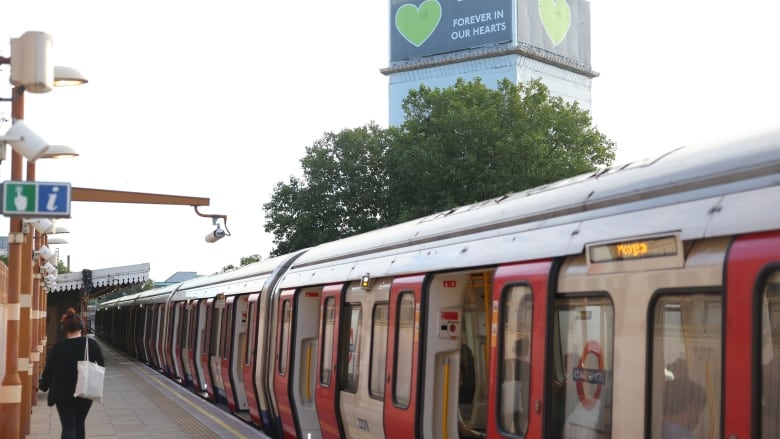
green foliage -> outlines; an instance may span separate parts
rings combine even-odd
[[[400,127],[380,128],[373,122],[363,127],[327,133],[308,148],[302,161],[303,177],[276,184],[270,202],[263,205],[266,218],[265,231],[273,234],[275,247],[271,255],[279,255],[463,205],[526,189],[594,170],[614,161],[615,144],[592,126],[590,114],[577,105],[552,96],[540,80],[518,85],[506,80],[499,82],[496,89],[489,89],[478,79],[469,82],[459,79],[453,86],[443,89],[422,86],[410,92],[402,104],[406,120]]]
[[[251,264],[257,262],[259,262],[261,259],[259,255],[255,254],[256,255],[246,256],[241,258],[240,261],[240,266],[243,266]]]
[[[58,259],[56,269],[57,267],[58,274],[62,274],[69,273],[69,272],[68,268],[63,261]]]
[[[558,97],[551,97],[546,87],[539,80],[517,85],[508,80],[500,81],[496,90],[487,88],[479,79],[469,82],[459,79],[454,86],[444,89],[433,89],[423,86],[411,91],[403,103],[405,121],[387,158],[390,186],[390,202],[395,208],[392,223],[400,222],[428,215],[435,212],[521,190],[591,171],[614,160],[614,144],[591,126],[591,116],[575,103],[567,103]]]
[[[386,224],[387,212],[387,174],[384,167],[384,157],[391,140],[391,131],[384,130],[374,123],[355,129],[345,129],[338,133],[329,132],[307,149],[306,155],[301,161],[304,176],[301,180],[292,176],[286,184],[281,182],[276,185],[271,201],[263,205],[266,214],[265,232],[273,233],[275,248],[271,255],[280,255],[350,235],[376,229]]]

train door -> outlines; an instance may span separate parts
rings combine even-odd
[[[171,359],[171,346],[172,342],[170,338],[173,329],[171,325],[173,321],[168,314],[173,312],[172,308],[167,307],[165,303],[158,304],[158,321],[159,319],[157,338],[157,343],[158,355],[160,363],[160,371],[169,378],[177,379],[174,375]]]
[[[204,342],[205,334],[206,307],[204,301],[193,300],[189,303],[190,313],[190,321],[188,335],[188,347],[187,360],[190,370],[190,374],[189,378],[196,393],[203,395],[207,393],[207,387],[203,369],[200,360]]]
[[[162,361],[160,358],[160,307],[153,304],[149,306],[150,318],[151,322],[147,336],[147,342],[149,346],[149,351],[151,354],[151,366],[159,371],[162,370]]]
[[[243,364],[247,349],[247,325],[248,295],[230,296],[229,307],[226,312],[226,333],[225,337],[227,341],[222,360],[222,369],[223,379],[228,397],[228,403],[231,411],[242,417],[248,411],[247,395],[244,387]]]
[[[159,372],[164,372],[165,368],[163,352],[162,346],[164,341],[164,323],[163,325],[164,318],[163,307],[159,304],[153,305],[154,324],[152,332],[151,345],[154,353],[155,367]]]
[[[169,315],[167,319],[167,326],[166,343],[162,346],[166,360],[166,371],[169,377],[175,381],[181,382],[183,376],[179,360],[180,356],[180,339],[182,315],[183,303],[175,303],[168,307],[163,305],[164,309],[169,309]]]
[[[315,388],[318,341],[319,308],[321,287],[303,288],[297,294],[292,290],[283,291],[280,297],[280,323],[276,346],[279,350],[279,367],[276,375],[275,386],[283,430],[285,437],[302,437],[316,439],[321,438],[320,427],[315,405]]]
[[[143,362],[147,362],[146,350],[144,340],[144,335],[146,324],[146,310],[141,306],[135,308],[134,306],[131,311],[133,326],[132,340],[133,342],[133,351],[137,359]]]
[[[726,379],[724,391],[724,437],[749,437],[767,439],[780,437],[780,232],[770,232],[736,238],[729,252],[726,280],[726,329],[724,375]]]
[[[226,324],[227,320],[226,313],[226,307],[227,301],[223,295],[218,295],[212,304],[209,349],[209,373],[212,379],[215,402],[220,403],[227,404],[227,396],[225,387],[225,383],[222,376],[222,363],[221,358],[226,348],[226,343],[225,336],[227,332]]]
[[[419,333],[421,293],[424,275],[405,278],[397,278],[392,283],[389,300],[389,329],[387,345],[386,373],[387,377],[384,393],[384,428],[386,437],[417,438],[416,426],[417,422],[417,387],[419,372]]]
[[[235,413],[237,409],[236,405],[235,390],[231,381],[230,372],[230,364],[232,347],[232,335],[234,331],[233,325],[234,321],[235,296],[228,296],[225,300],[225,307],[223,313],[219,352],[220,372],[228,408],[231,413]]]
[[[423,379],[421,389],[424,396],[422,412],[431,416],[421,416],[420,423],[423,437],[480,437],[484,435],[487,423],[488,397],[489,334],[488,327],[491,318],[490,291],[493,274],[492,270],[443,273],[432,276],[428,285],[425,324],[425,344],[422,361]]]
[[[252,351],[248,346],[248,295],[236,296],[234,315],[234,321],[232,326],[231,349],[231,358],[229,364],[229,372],[231,384],[234,392],[236,412],[243,417],[248,415],[248,397],[246,392],[243,371],[243,365],[247,351]]]
[[[262,429],[263,425],[260,413],[259,394],[255,381],[255,374],[257,362],[257,346],[259,310],[259,293],[253,293],[248,296],[247,301],[247,322],[246,341],[242,361],[242,376],[247,399],[250,421]]]
[[[256,380],[262,384],[258,388],[262,395],[260,399],[261,417],[264,426],[271,436],[278,437],[282,436],[282,431],[279,408],[275,386],[278,371],[279,355],[278,339],[279,323],[281,319],[280,294],[279,290],[271,290],[265,295],[261,295],[260,316],[259,322],[261,323],[258,334],[258,364],[256,372]]]
[[[187,302],[176,302],[177,313],[176,336],[172,355],[179,383],[186,387],[189,385],[187,376],[188,374],[186,363],[186,351],[189,320],[189,308]]]
[[[345,438],[370,438],[384,437],[384,398],[386,375],[386,361],[388,330],[389,298],[391,279],[379,279],[375,280],[366,278],[349,284],[345,292],[339,336],[341,340],[338,360],[339,381],[339,393],[338,398],[339,416]]]
[[[210,360],[213,352],[216,350],[218,344],[216,338],[219,329],[218,318],[218,311],[214,304],[214,298],[201,300],[199,317],[204,324],[199,326],[198,348],[197,352],[200,359],[198,363],[199,367],[198,373],[203,379],[203,390],[206,394],[207,399],[214,402],[217,402],[217,396],[215,382]]]
[[[154,326],[156,322],[153,306],[149,305],[144,306],[144,320],[145,324],[143,332],[143,338],[144,356],[148,365],[154,368],[156,363],[156,359],[154,353],[153,340]]]
[[[343,284],[325,286],[322,291],[320,305],[321,309],[320,316],[320,347],[319,351],[317,385],[315,394],[317,411],[320,422],[321,431],[323,439],[337,439],[341,438],[337,409],[338,405],[338,360],[339,340],[338,333]]]
[[[542,438],[543,422],[542,418],[543,386],[545,369],[545,351],[547,331],[548,283],[552,262],[543,261],[500,266],[495,273],[492,308],[491,345],[491,367],[489,391],[488,436]]]

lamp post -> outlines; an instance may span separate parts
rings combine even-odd
[[[2,381],[2,391],[0,391],[0,428],[4,437],[13,438],[22,437],[21,430],[22,423],[21,412],[23,384],[19,374],[20,352],[20,316],[21,312],[20,291],[21,245],[23,240],[22,229],[22,219],[18,217],[11,217],[8,238],[9,245],[8,256],[8,291],[6,340],[7,340],[5,364],[5,374]],[[12,119],[24,119],[24,87],[13,86],[12,91]],[[22,180],[22,156],[12,148],[11,169],[11,180]]]
[[[45,303],[45,298],[40,301],[40,287],[35,292],[32,274],[33,266],[32,262],[33,234],[23,232],[23,222],[21,216],[11,216],[8,239],[8,279],[5,372],[0,389],[0,436],[4,438],[23,438],[29,431],[32,400],[32,378],[35,359],[40,358],[38,334],[33,335],[32,311],[34,302]],[[61,74],[67,85],[86,82],[76,70],[56,68],[50,64],[51,37],[41,32],[28,32],[17,39],[12,39],[12,58],[0,58],[0,64],[11,64],[12,101],[12,118],[15,125],[24,119],[24,89],[37,93],[48,92],[56,82],[56,74]],[[23,179],[23,157],[15,145],[11,152],[11,180],[19,181]],[[41,149],[29,161],[27,168],[29,182],[35,180],[34,160],[43,156],[49,145],[38,145]],[[38,136],[28,130],[23,124],[18,124],[29,138],[37,142],[43,142]],[[26,148],[27,140],[23,137],[17,141]],[[37,302],[33,297],[34,292],[39,295]],[[41,313],[38,309],[35,316],[41,318]]]

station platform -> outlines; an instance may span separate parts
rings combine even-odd
[[[92,438],[269,438],[261,431],[230,413],[224,408],[211,403],[198,396],[145,365],[98,339],[106,360],[106,373],[102,403],[94,402],[86,420],[86,438]],[[30,434],[26,438],[59,438],[61,434],[60,423],[56,407],[49,407],[46,402],[47,394],[40,391],[37,404],[32,407]]]

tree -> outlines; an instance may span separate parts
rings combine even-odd
[[[275,256],[455,207],[526,189],[591,171],[610,164],[614,158],[615,144],[593,126],[589,112],[549,94],[548,88],[539,81],[532,81],[524,85],[505,80],[499,82],[496,89],[489,89],[478,79],[467,81],[460,79],[453,86],[442,89],[422,86],[410,92],[402,103],[406,121],[400,126],[382,129],[373,123],[356,129],[327,134],[308,148],[302,161],[303,176],[276,185],[270,202],[264,205],[266,219],[265,230],[274,235]]]
[[[558,97],[551,97],[546,86],[539,81],[532,81],[525,85],[502,80],[495,90],[487,88],[479,79],[469,82],[459,79],[452,87],[431,89],[423,85],[409,93],[402,106],[405,120],[386,159],[390,182],[389,197],[393,206],[391,222],[396,223],[428,215],[435,212],[529,188],[594,170],[599,166],[608,165],[614,160],[614,143],[591,126],[591,116],[576,103],[567,103]]]
[[[63,261],[58,259],[56,269],[57,267],[58,274],[62,274],[69,273],[69,272],[68,268]]]
[[[243,266],[251,264],[257,262],[259,262],[261,259],[259,255],[255,254],[255,255],[246,256],[241,258],[240,261],[240,266]]]
[[[271,255],[279,255],[358,233],[369,231],[384,226],[387,218],[387,174],[384,167],[384,156],[391,142],[391,130],[384,130],[373,122],[355,129],[345,129],[337,133],[329,132],[307,149],[305,157],[301,161],[303,172],[303,178],[290,177],[287,183],[277,183],[270,202],[263,205],[266,218],[265,231],[273,234],[275,247]]]

